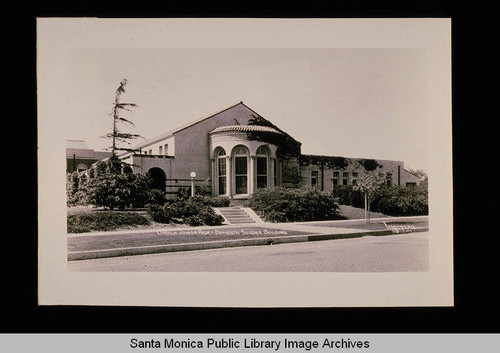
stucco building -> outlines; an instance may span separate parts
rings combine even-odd
[[[107,151],[97,151],[88,147],[85,141],[81,140],[66,140],[66,171],[70,173],[76,171],[81,172],[86,170],[90,168],[96,162],[104,159],[109,157],[111,153]]]
[[[259,188],[274,186],[294,187],[299,186],[313,186],[329,192],[337,185],[352,185],[366,173],[362,165],[363,159],[355,159],[339,157],[301,155],[301,143],[261,116],[242,102],[204,118],[146,140],[132,147],[137,151],[118,154],[121,160],[131,165],[134,173],[148,173],[154,181],[154,187],[165,190],[172,198],[180,188],[188,188],[191,183],[191,172],[196,173],[195,184],[216,196],[227,196],[233,199],[246,199]],[[387,176],[387,185],[407,186],[420,184],[419,178],[405,170],[403,161],[380,160],[375,162],[376,172]]]

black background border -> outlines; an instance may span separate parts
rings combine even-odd
[[[496,280],[496,249],[490,237],[486,245],[478,235],[492,235],[491,229],[475,222],[475,227],[470,228],[471,195],[465,191],[468,181],[469,165],[466,158],[478,121],[470,118],[477,108],[470,103],[471,96],[466,91],[478,76],[465,69],[477,56],[471,50],[485,31],[484,24],[488,22],[488,10],[471,8],[460,2],[445,1],[391,2],[358,1],[354,0],[317,5],[288,4],[284,5],[263,1],[241,4],[236,7],[223,4],[197,4],[153,6],[128,2],[111,7],[102,5],[92,7],[88,2],[77,4],[32,5],[14,10],[4,31],[6,54],[14,62],[7,64],[16,69],[7,71],[14,76],[7,88],[14,93],[9,105],[15,108],[9,122],[20,123],[16,131],[21,131],[23,143],[15,148],[22,161],[23,166],[18,173],[3,173],[2,178],[14,178],[3,181],[2,185],[24,185],[15,196],[3,200],[7,215],[0,225],[4,254],[1,258],[2,278],[0,310],[0,333],[267,333],[488,333],[499,332]],[[372,308],[275,308],[270,309],[71,306],[37,306],[37,183],[36,56],[36,17],[169,18],[235,17],[240,18],[422,18],[452,18],[453,113],[454,267],[455,307]],[[15,222],[6,222],[19,215],[22,219]],[[471,235],[480,239],[471,241]]]

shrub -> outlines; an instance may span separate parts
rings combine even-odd
[[[428,198],[427,189],[424,185],[423,187],[395,187],[385,188],[379,191],[375,196],[372,202],[372,210],[392,216],[405,216],[428,215]]]
[[[199,201],[207,205],[214,207],[228,207],[230,204],[230,200],[228,197],[222,196],[217,197],[207,196],[203,196],[203,198]]]
[[[123,209],[126,207],[143,207],[150,201],[150,179],[146,175],[140,174],[116,174],[108,171],[99,174],[94,178],[89,181],[87,194],[89,203],[98,206],[103,206],[112,210],[116,208]]]
[[[223,223],[224,219],[223,217],[215,213],[210,204],[213,200],[207,197],[199,195],[189,198],[177,198],[174,200],[163,205],[148,205],[148,213],[155,222],[165,223],[169,223],[177,219],[192,226],[207,225],[219,225]]]
[[[167,202],[166,192],[161,190],[155,189],[153,189],[149,191],[149,195],[148,202],[147,204],[152,205],[163,205]]]
[[[248,201],[247,205],[260,215],[264,219],[271,222],[290,222],[307,221],[330,220],[339,219],[343,218],[338,213],[338,205],[330,194],[320,191],[316,188],[287,189],[283,188],[267,188],[258,190]]]
[[[160,223],[170,223],[172,220],[171,213],[169,212],[168,205],[148,204],[147,207],[147,211],[153,221]]]
[[[76,172],[71,173],[67,173],[67,182],[66,186],[67,200],[67,206],[85,205],[88,203],[87,194],[88,188],[87,175],[84,173],[80,173]]]
[[[344,205],[352,206],[358,208],[364,208],[364,193],[359,190],[355,190],[352,185],[345,186],[335,186],[333,193],[338,200],[339,204]]]
[[[67,229],[68,233],[78,233],[94,231],[106,231],[128,226],[147,225],[151,222],[147,218],[134,212],[119,212],[115,211],[111,212],[110,211],[102,212],[97,211],[88,213],[71,215],[67,216]]]

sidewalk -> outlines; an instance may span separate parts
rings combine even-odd
[[[396,217],[372,219],[368,224],[359,219],[354,220],[290,223],[260,223],[203,227],[187,227],[101,232],[68,235],[68,260],[76,260],[168,252],[219,248],[228,247],[266,245],[285,243],[325,240],[358,237],[370,235],[377,236],[393,234],[395,230],[387,228],[382,222],[384,221],[390,226],[397,226],[401,225],[410,226],[413,232],[428,230],[428,217],[423,215],[418,217]]]

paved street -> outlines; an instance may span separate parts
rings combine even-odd
[[[73,261],[68,262],[69,270],[77,271],[152,271],[181,272],[185,271],[194,272],[391,272],[428,271],[428,232],[415,233],[399,234],[383,236],[366,236],[358,238],[331,240],[286,244],[278,244],[267,246],[254,246],[180,252]]]

